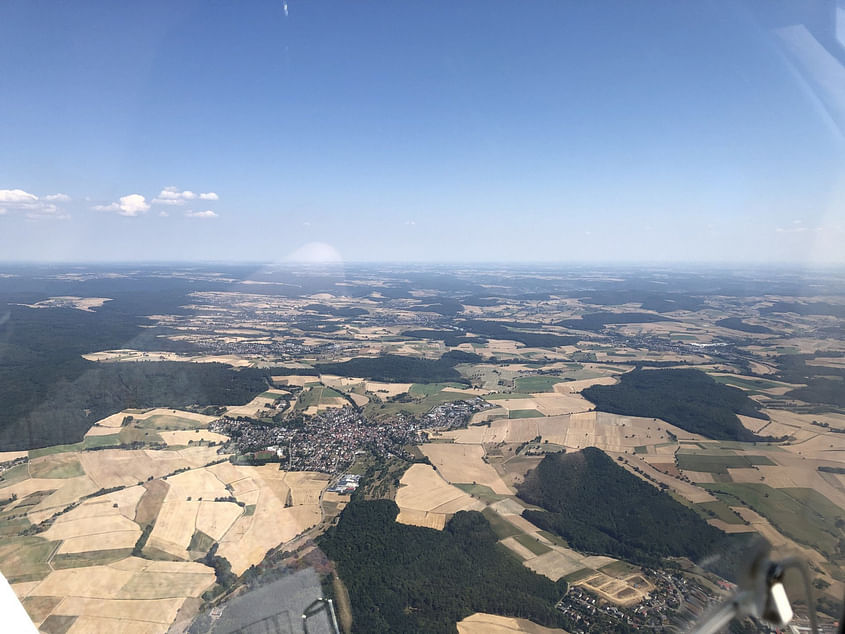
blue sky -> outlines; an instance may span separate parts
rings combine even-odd
[[[281,260],[319,255],[353,261],[746,261],[843,262],[845,255],[845,193],[843,140],[832,103],[818,96],[782,45],[801,16],[773,15],[729,2],[459,2],[363,2],[281,1],[48,2],[7,0],[0,5],[0,260]]]

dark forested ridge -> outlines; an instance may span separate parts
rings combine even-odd
[[[403,336],[421,339],[427,339],[443,341],[446,346],[452,347],[457,346],[463,343],[473,343],[482,344],[487,342],[486,338],[475,336],[468,336],[463,331],[455,330],[442,330],[421,329],[417,330],[409,330],[402,332]]]
[[[575,336],[547,333],[527,332],[515,330],[511,327],[516,325],[481,319],[468,319],[460,322],[460,327],[470,332],[491,338],[515,341],[529,347],[552,347],[574,345],[579,341],[579,337]],[[537,324],[525,324],[532,328],[537,328]]]
[[[737,317],[730,317],[717,321],[715,325],[733,330],[755,334],[774,334],[774,331],[767,327],[760,325],[750,324]]]
[[[779,376],[784,381],[805,385],[792,390],[786,393],[784,397],[797,399],[810,403],[828,405],[845,408],[845,390],[842,385],[845,380],[845,369],[834,365],[813,365],[807,364],[808,360],[815,359],[822,360],[827,357],[817,354],[793,354],[778,357],[777,362],[780,369]]]
[[[15,391],[20,385],[13,375],[3,387],[5,402],[19,407],[0,410],[0,450],[22,450],[81,441],[85,433],[96,420],[128,408],[163,407],[184,407],[195,404],[210,405],[244,404],[266,389],[268,385],[264,371],[248,368],[237,370],[221,364],[173,362],[153,362],[112,364],[83,361],[86,369],[71,380],[62,378],[52,385],[45,385],[34,406],[15,401]]]
[[[443,531],[395,523],[399,508],[391,500],[353,501],[342,512],[339,523],[318,539],[318,543],[328,557],[335,562],[351,598],[354,632],[457,632],[455,623],[477,611],[526,618],[546,626],[565,627],[565,617],[553,607],[566,590],[565,582],[554,582],[529,570],[496,543],[497,539],[484,516],[477,512],[458,511]]]
[[[556,324],[558,325],[573,329],[593,331],[599,331],[607,325],[613,325],[660,322],[673,320],[658,314],[633,312],[623,313],[605,312],[587,313],[580,318],[564,320]]]
[[[845,318],[845,305],[841,304],[833,304],[826,302],[812,302],[783,301],[775,302],[772,306],[760,308],[760,314],[778,314],[793,313],[804,316],[811,315],[834,316],[834,317]]]
[[[762,439],[745,428],[737,417],[737,414],[766,419],[766,415],[761,413],[759,405],[738,388],[717,383],[707,374],[695,369],[669,369],[649,370],[637,369],[622,375],[618,384],[606,386],[596,385],[583,390],[582,395],[596,405],[597,410],[620,414],[662,419],[687,431],[718,440],[753,441]]]
[[[548,454],[518,487],[519,497],[546,510],[525,510],[522,515],[540,528],[560,535],[576,550],[613,556],[646,566],[658,566],[663,558],[670,556],[684,556],[696,561],[712,554],[724,535],[691,510],[672,499],[669,495],[630,473],[597,448],[585,448],[575,454]]]
[[[354,358],[344,362],[334,363],[322,363],[315,366],[320,373],[331,374],[350,377],[359,377],[378,381],[393,382],[414,382],[419,383],[449,381],[468,383],[453,366],[462,363],[471,363],[481,361],[478,355],[455,350],[444,354],[439,360],[434,360],[389,354],[371,358]]]

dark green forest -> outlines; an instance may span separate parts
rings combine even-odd
[[[580,338],[576,336],[567,336],[550,333],[527,332],[515,330],[502,323],[478,319],[469,319],[461,322],[459,326],[469,332],[491,338],[516,341],[528,347],[556,347],[576,344]],[[528,324],[531,328],[536,328],[537,324]]]
[[[518,495],[528,503],[543,507],[545,511],[527,510],[522,513],[525,518],[541,528],[562,536],[575,550],[618,557],[640,565],[658,567],[664,557],[684,556],[696,561],[714,553],[724,534],[706,523],[700,516],[665,493],[630,473],[597,448],[585,448],[576,454],[548,454],[518,487]]]
[[[760,406],[738,388],[718,383],[705,373],[694,369],[666,369],[650,370],[636,369],[622,375],[618,384],[606,386],[595,385],[583,390],[582,395],[596,405],[596,409],[612,413],[661,419],[685,430],[718,440],[756,441],[762,439],[745,428],[737,418],[737,414],[766,419],[766,415],[760,412]]]
[[[434,360],[389,354],[373,358],[356,358],[337,363],[322,363],[315,366],[320,373],[352,377],[360,377],[377,381],[422,383],[435,382],[452,382],[469,383],[454,367],[460,363],[473,363],[482,360],[477,355],[455,350],[444,354],[439,360]]]
[[[268,385],[264,371],[248,368],[237,370],[222,364],[171,362],[146,362],[114,364],[85,362],[88,368],[73,379],[61,378],[51,385],[44,385],[35,404],[17,399],[17,394],[25,394],[25,379],[9,374],[3,386],[3,402],[10,406],[0,410],[0,451],[21,450],[78,442],[95,421],[128,408],[165,407],[179,408],[196,404],[207,405],[231,405],[244,404],[266,389]]]
[[[352,501],[342,512],[339,523],[316,540],[326,555],[336,563],[338,571],[350,594],[353,614],[353,631],[370,633],[387,632],[457,632],[456,622],[477,611],[526,618],[549,627],[567,627],[565,617],[553,607],[565,592],[566,584],[562,580],[556,583],[529,570],[501,546],[486,519],[479,513],[462,511],[455,514],[443,531],[395,523],[398,508],[392,500]]]
[[[668,318],[657,314],[649,313],[630,312],[626,313],[602,312],[595,312],[586,314],[576,319],[564,320],[556,324],[558,325],[573,329],[593,331],[599,331],[607,325],[620,324],[647,323],[666,321],[672,321]]]
[[[845,369],[834,366],[812,365],[806,364],[807,360],[825,358],[820,355],[800,354],[778,356],[779,376],[782,380],[793,383],[803,383],[807,385],[792,390],[786,393],[784,397],[797,399],[809,403],[829,405],[845,408],[845,390],[842,385],[845,380]]]
[[[755,334],[774,334],[774,331],[767,327],[759,325],[750,324],[737,317],[730,317],[717,321],[715,325],[733,330]]]
[[[436,330],[423,329],[419,330],[412,330],[404,331],[401,335],[421,339],[427,339],[443,341],[444,345],[451,347],[457,346],[463,343],[473,343],[482,344],[487,342],[487,338],[472,336],[467,336],[463,331],[453,330]]]

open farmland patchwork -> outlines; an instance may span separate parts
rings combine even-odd
[[[387,500],[396,505],[357,526],[377,544],[388,534],[402,543],[397,558],[427,540],[467,553],[463,538],[484,540],[486,570],[506,568],[545,597],[543,607],[522,595],[520,610],[530,604],[535,624],[482,604],[465,613],[442,598],[463,596],[468,579],[421,580],[428,554],[390,569],[395,587],[436,591],[429,601],[461,631],[541,631],[539,621],[573,630],[613,631],[623,621],[631,627],[683,628],[676,596],[697,596],[712,602],[736,570],[730,552],[658,548],[674,534],[659,518],[670,506],[701,538],[717,534],[740,551],[755,534],[769,539],[779,554],[799,553],[810,562],[820,612],[829,615],[845,593],[845,403],[841,399],[845,281],[830,273],[797,292],[794,277],[744,272],[682,274],[666,271],[475,268],[374,270],[350,265],[341,276],[300,270],[236,272],[179,271],[170,290],[140,302],[121,288],[128,278],[159,289],[159,275],[138,270],[111,277],[92,273],[91,299],[76,276],[45,272],[38,284],[69,287],[7,305],[16,327],[8,342],[22,362],[12,371],[0,360],[0,397],[0,567],[42,631],[180,631],[246,585],[261,586],[283,570],[313,567],[334,592],[340,623],[357,629],[374,613],[410,624],[419,606],[408,600],[397,615],[385,597],[361,593],[366,571],[345,569],[316,546],[325,535],[343,533],[345,511]],[[573,518],[544,497],[519,497],[550,461],[600,450],[643,501],[626,512],[634,528],[604,512],[610,484]],[[499,572],[472,582],[504,606]],[[372,522],[390,521],[373,534]]]

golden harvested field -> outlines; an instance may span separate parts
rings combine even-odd
[[[226,412],[228,416],[235,417],[240,416],[255,417],[258,411],[272,405],[276,398],[275,396],[256,396],[254,399],[245,405],[228,407]],[[314,380],[315,376],[310,378]]]
[[[606,451],[627,452],[632,453],[635,446],[649,446],[652,452],[670,455],[674,450],[668,447],[670,432],[683,439],[689,438],[698,440],[702,438],[659,420],[618,415],[592,411],[568,415],[520,419],[497,419],[490,422],[488,426],[475,426],[443,433],[440,437],[453,439],[456,444],[495,444],[502,443],[517,444],[530,441],[540,435],[542,441],[563,445],[571,449],[578,449],[588,446],[596,446]]]
[[[0,463],[14,460],[20,458],[28,456],[29,451],[6,451],[4,452],[0,452]]]
[[[318,505],[304,505],[285,508],[273,495],[269,488],[263,488],[260,493],[255,511],[252,516],[240,517],[220,542],[218,554],[230,561],[234,574],[241,574],[251,565],[259,563],[269,550],[292,539],[320,521],[322,515]]]
[[[396,522],[408,525],[412,525],[441,530],[445,527],[446,519],[446,514],[442,513],[436,513],[405,508],[400,508],[400,511],[396,518]]]
[[[409,391],[411,387],[412,383],[391,383],[368,381],[366,384],[366,391],[373,392],[383,399],[386,397],[392,397]]]
[[[290,540],[318,523],[322,516],[318,498],[330,480],[325,474],[306,472],[281,472],[276,465],[270,464],[258,467],[238,467],[222,464],[211,468],[222,478],[229,481],[237,498],[248,504],[257,504],[253,515],[239,516],[220,541],[218,553],[229,560],[235,573],[240,574],[251,565],[259,563],[270,549]],[[288,498],[292,506],[285,507]]]
[[[52,540],[64,540],[59,548],[58,553],[73,553],[115,549],[132,548],[142,532],[137,524],[121,513],[119,508],[115,508],[110,500],[102,500],[96,499],[83,504],[58,518],[43,534],[45,538]]]
[[[400,486],[396,493],[396,504],[404,514],[403,519],[416,518],[420,512],[425,513],[436,512],[440,514],[453,513],[459,510],[479,510],[484,507],[483,503],[445,481],[431,466],[423,464],[413,464],[403,475],[400,481]],[[402,523],[416,523],[410,521],[406,521]]]
[[[317,377],[310,375],[281,375],[277,376],[275,375],[271,377],[274,384],[280,385],[303,386],[307,383],[316,382]]]
[[[87,476],[83,476],[58,481],[64,483],[58,486],[53,485],[56,481],[50,480],[33,479],[19,483],[24,485],[30,482],[37,483],[45,483],[46,487],[37,486],[37,490],[49,490],[55,488],[55,492],[49,495],[31,509],[27,515],[31,522],[35,524],[49,517],[58,511],[77,501],[83,496],[97,491],[100,487]],[[18,485],[14,487],[9,487],[10,491]]]
[[[348,395],[358,407],[363,407],[369,403],[369,398],[363,395],[354,393],[349,391]]]
[[[185,430],[180,431],[160,431],[158,433],[166,444],[170,446],[186,446],[190,443],[209,442],[224,443],[228,441],[228,437],[224,435],[206,430],[197,430],[193,431]]]
[[[75,597],[68,597],[52,610],[53,615],[79,616],[70,631],[99,632],[129,631],[152,632],[164,632],[174,620],[185,599],[181,598],[150,600],[106,600]]]
[[[588,387],[595,385],[612,385],[618,382],[618,378],[611,376],[606,376],[589,379],[583,379],[558,383],[554,385],[554,391],[561,394],[568,394],[579,393]]]
[[[549,393],[539,393],[533,395],[537,404],[537,409],[546,416],[550,416],[575,413],[591,410],[594,406],[579,394]]]
[[[289,487],[291,502],[294,506],[304,504],[318,504],[321,492],[326,488],[330,479],[327,475],[313,472],[281,472],[285,474],[284,479],[285,484]]]
[[[221,539],[238,518],[242,515],[243,511],[239,505],[229,502],[213,502],[201,501],[197,512],[195,525],[197,530],[201,531],[217,541]]]
[[[167,481],[170,487],[160,509],[152,532],[147,542],[148,546],[162,550],[180,559],[187,559],[189,555],[187,548],[196,529],[206,531],[198,526],[198,513],[204,504],[219,505],[223,507],[218,511],[204,511],[203,518],[208,521],[207,529],[227,521],[226,530],[242,512],[239,506],[230,502],[212,502],[217,497],[225,498],[230,495],[222,482],[204,467],[168,477]]]
[[[145,548],[154,548],[165,552],[179,559],[189,559],[188,546],[195,530],[196,516],[199,504],[198,502],[186,502],[182,497],[180,500],[166,498],[160,509],[152,532],[147,540]],[[169,491],[167,498],[172,498]]]
[[[556,634],[564,631],[559,629],[544,627],[526,619],[506,617],[484,613],[476,613],[456,623],[459,634]]]
[[[150,476],[157,478],[184,467],[197,468],[219,459],[216,448],[204,446],[196,446],[174,451],[132,450],[107,450],[82,452],[78,455],[86,473],[96,484],[98,488],[107,488],[130,485],[145,481]]]
[[[420,446],[420,448],[446,480],[452,483],[475,483],[489,486],[495,493],[504,494],[513,493],[494,469],[483,460],[485,452],[481,446],[475,445],[443,443],[429,443]]]

